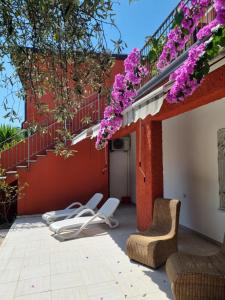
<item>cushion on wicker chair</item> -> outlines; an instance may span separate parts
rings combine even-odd
[[[153,268],[157,268],[166,262],[167,258],[173,253],[177,251],[177,233],[179,221],[180,200],[159,198],[155,200],[154,206],[153,221],[151,226],[146,232],[142,232],[130,235],[127,241],[127,254],[131,259]]]

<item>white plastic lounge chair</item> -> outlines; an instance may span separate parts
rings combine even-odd
[[[73,218],[55,222],[50,225],[49,229],[58,235],[64,232],[71,231],[75,231],[75,235],[73,236],[78,236],[88,225],[99,224],[103,224],[101,223],[107,224],[110,228],[114,228],[118,226],[120,224],[119,223],[116,219],[112,218],[112,217],[120,202],[117,198],[109,198],[98,211],[97,213],[89,209],[84,210],[74,217]],[[91,216],[82,216],[87,213],[88,212],[93,215]]]
[[[84,205],[83,205],[79,202],[75,202],[69,205],[69,206],[62,210],[60,210],[48,212],[42,215],[42,219],[47,223],[49,224],[55,221],[60,219],[71,218],[73,217],[82,211],[86,209],[90,209],[93,211],[97,206],[99,204],[103,197],[103,194],[101,193],[95,193],[89,201]]]

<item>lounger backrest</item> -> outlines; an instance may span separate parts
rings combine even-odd
[[[95,193],[90,200],[86,203],[86,207],[93,210],[95,209],[102,199],[103,198],[103,194],[101,193]]]
[[[98,213],[103,216],[107,218],[111,217],[114,213],[118,206],[120,202],[120,200],[116,198],[108,198],[108,199],[99,210]]]

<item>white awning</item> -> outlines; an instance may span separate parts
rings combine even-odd
[[[98,134],[98,132],[100,128],[100,123],[92,127],[92,132],[91,139],[95,138]]]
[[[79,134],[75,136],[72,140],[72,143],[70,144],[74,145],[87,138],[91,138],[92,139],[97,136],[99,128],[99,124],[98,124],[96,125],[95,125],[84,130]]]
[[[123,126],[127,126],[133,122],[135,122],[139,119],[144,119],[149,115],[153,115],[157,114],[160,110],[162,106],[165,96],[165,88],[166,87],[162,86],[161,87],[157,89],[140,99],[125,110],[124,110],[122,114],[123,116]]]

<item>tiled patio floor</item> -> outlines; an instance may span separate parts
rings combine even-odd
[[[122,207],[118,209],[116,217],[120,220],[120,227],[111,231],[103,225],[96,227],[91,227],[79,238],[62,242],[54,238],[48,228],[41,221],[40,217],[25,217],[17,219],[0,248],[0,299],[9,300],[13,299],[20,300],[50,300],[125,300],[154,300],[172,299],[170,289],[164,268],[155,271],[129,261],[124,252],[125,241],[130,233],[135,231],[135,207]],[[196,237],[193,238],[197,245],[195,250],[199,252],[199,248],[204,243],[204,255],[207,248],[211,252],[215,252],[218,248]],[[181,250],[186,250],[187,242],[191,237],[184,231],[181,235]]]

